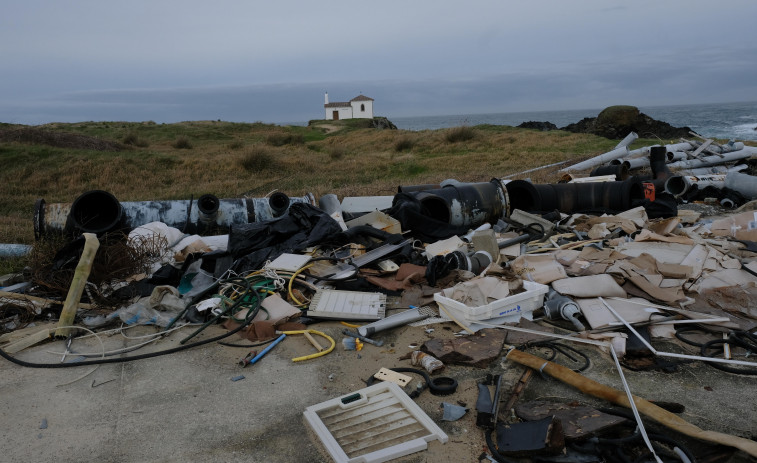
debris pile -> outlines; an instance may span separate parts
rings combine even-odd
[[[304,410],[306,420],[335,462],[385,461],[448,442],[446,427],[434,421],[468,420],[479,427],[486,450],[478,460],[504,461],[525,457],[548,461],[637,461],[660,458],[695,461],[689,440],[757,457],[757,443],[747,437],[706,430],[678,416],[665,405],[634,396],[624,375],[664,368],[675,370],[677,361],[700,362],[736,375],[756,375],[757,364],[748,357],[757,349],[757,223],[755,179],[734,163],[752,157],[757,150],[736,142],[722,145],[706,140],[627,150],[636,135],[632,133],[611,152],[563,170],[566,182],[539,185],[523,180],[464,183],[449,179],[437,185],[400,186],[397,195],[338,199],[334,196],[291,198],[279,192],[268,198],[220,199],[208,194],[196,200],[122,203],[105,191],[87,191],[69,205],[38,202],[34,212],[36,236],[42,241],[58,237],[65,243],[43,269],[35,269],[35,280],[6,278],[0,292],[2,357],[26,367],[69,367],[139,359],[224,340],[224,348],[246,348],[236,357],[239,369],[259,369],[277,345],[302,341],[310,353],[292,358],[292,362],[326,362],[334,350],[378,357],[386,367],[371,373],[363,389],[338,391],[338,397]],[[155,336],[123,349],[86,354],[73,354],[80,333],[139,325],[155,325]],[[592,408],[578,393],[562,402],[541,400],[518,403],[535,374],[556,378],[586,394],[625,408]],[[53,338],[67,341],[63,362],[30,363],[12,355]],[[622,389],[585,377],[596,354],[615,365]],[[693,203],[714,188],[726,195],[718,203],[739,210],[713,217],[698,211]],[[427,339],[403,350],[393,342],[397,330],[415,330]],[[173,336],[181,331],[179,346],[140,355],[130,352]],[[424,410],[413,401],[428,396],[445,397],[438,411]],[[673,172],[676,168],[724,166],[722,173]],[[577,177],[574,173],[608,164],[622,167],[597,172],[597,177]],[[463,383],[477,394],[474,406],[459,400]],[[508,385],[503,370],[524,367],[517,383]],[[676,433],[649,431],[649,419]],[[650,177],[629,176],[629,171],[649,167]],[[202,331],[223,326],[222,334],[208,338]],[[55,322],[45,329],[33,324]]]

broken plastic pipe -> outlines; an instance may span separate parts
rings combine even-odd
[[[358,327],[357,332],[362,336],[367,337],[371,336],[377,332],[393,328],[424,319],[436,313],[425,307],[415,307],[411,306],[411,308],[402,312],[394,314],[383,319]]]
[[[367,337],[358,333],[345,328],[341,331],[344,335],[358,339],[363,342],[371,344],[380,347],[385,343],[381,340],[374,340]]]
[[[606,164],[616,159],[623,158],[629,155],[629,151],[627,146],[621,146],[610,151],[599,155],[582,162],[563,168],[559,172],[579,171],[589,169],[601,165]]]
[[[726,174],[708,174],[710,175],[694,176],[677,175],[669,178],[665,181],[664,187],[666,192],[671,194],[677,198],[685,194],[695,186],[700,190],[710,186],[721,190],[725,186]]]
[[[278,192],[266,198],[219,199],[211,195],[203,195],[198,201],[184,200],[145,201],[139,202],[120,202],[111,194],[102,190],[92,190],[82,194],[71,204],[60,203],[48,204],[41,198],[35,203],[33,220],[35,236],[38,240],[48,234],[63,234],[66,230],[99,234],[123,227],[134,228],[152,222],[162,222],[169,226],[177,228],[187,233],[195,232],[203,226],[211,225],[224,228],[237,225],[270,220],[283,214],[292,203],[316,204],[314,196],[309,193],[302,197],[290,197]]]

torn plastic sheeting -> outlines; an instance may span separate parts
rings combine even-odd
[[[233,267],[237,271],[262,268],[267,260],[272,260],[284,253],[293,253],[328,240],[342,230],[338,223],[329,215],[312,205],[303,203],[291,204],[288,215],[270,221],[233,226],[229,234],[229,242],[228,249],[232,256],[238,259]]]

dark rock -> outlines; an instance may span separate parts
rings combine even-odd
[[[542,122],[538,121],[527,121],[529,122],[524,122],[517,126],[518,128],[533,129],[537,130],[544,131],[558,130],[558,127],[554,124],[550,122],[546,121]]]
[[[636,132],[641,138],[652,138],[657,137],[665,139],[688,137],[691,130],[688,126],[679,128],[672,126],[666,122],[655,120],[643,113],[636,107],[619,105],[606,108],[595,118],[585,118],[576,123],[568,125],[560,129],[576,133],[588,133],[612,139],[622,139],[631,132]]]

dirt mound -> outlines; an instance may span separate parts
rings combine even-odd
[[[15,142],[35,144],[42,144],[56,147],[86,150],[105,151],[120,151],[124,149],[122,145],[118,143],[84,135],[64,132],[51,131],[33,127],[22,127],[3,130],[0,130],[0,141],[9,142]]]

